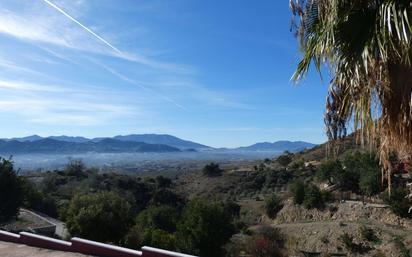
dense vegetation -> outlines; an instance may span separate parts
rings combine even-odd
[[[338,185],[342,190],[350,190],[355,192],[359,192],[370,197],[382,191],[381,182],[381,172],[378,161],[373,153],[349,152],[343,156],[342,160],[328,160],[321,164],[316,174],[319,180]]]
[[[0,224],[5,222],[17,216],[22,200],[23,195],[19,177],[18,178],[17,173],[13,168],[13,163],[9,160],[4,159],[0,157]]]
[[[147,245],[209,257],[224,256],[225,252],[223,247],[237,230],[234,223],[239,214],[239,206],[231,201],[226,203],[209,201],[200,198],[188,200],[182,195],[177,194],[172,188],[173,184],[171,179],[160,176],[153,178],[142,178],[134,176],[111,173],[100,174],[94,169],[89,169],[80,161],[71,161],[64,170],[28,175],[24,177],[18,177],[11,161],[2,159],[0,174],[1,190],[6,190],[2,194],[1,217],[3,221],[9,220],[17,215],[21,205],[63,220],[72,236],[77,236],[102,242],[109,242],[134,248],[138,248]]]
[[[110,192],[98,192],[100,193],[84,194],[86,195],[80,194],[76,195],[72,198],[65,214],[66,225],[72,235],[74,235],[102,242],[113,242],[117,244],[120,243],[120,239],[125,235],[132,222],[131,211],[131,205],[117,194]]]

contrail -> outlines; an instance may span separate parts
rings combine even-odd
[[[183,110],[186,110],[186,108],[176,102],[172,99],[161,94],[148,87],[144,86],[137,82],[121,74],[107,66],[92,60],[91,61],[100,66],[114,75],[123,80],[131,84],[133,84],[140,87],[145,90],[150,92],[175,105],[177,107]],[[42,0],[45,2],[55,9],[74,22],[80,26],[116,52],[117,53],[121,55],[123,55],[122,51],[121,51],[103,38],[81,23],[73,17],[53,3],[48,0]]]
[[[94,36],[99,40],[109,47],[117,53],[121,55],[123,55],[122,51],[121,51],[117,48],[111,44],[103,38],[81,23],[73,17],[63,10],[53,3],[48,0],[42,0],[58,11],[71,20],[80,26],[88,32]]]
[[[140,83],[124,75],[109,67],[90,58],[88,58],[90,61],[116,76],[127,83],[135,85],[151,93],[156,95],[164,100],[169,102],[181,109],[187,111],[187,109],[172,99],[159,93],[156,91],[146,86],[142,85],[142,83]]]

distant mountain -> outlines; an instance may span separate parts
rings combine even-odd
[[[307,142],[299,141],[279,141],[271,143],[269,142],[257,143],[250,146],[228,149],[222,148],[218,149],[194,142],[181,139],[172,135],[162,134],[132,134],[130,135],[120,135],[113,137],[103,137],[91,139],[77,136],[52,136],[44,138],[37,135],[19,138],[5,139],[0,139],[0,153],[7,153],[11,154],[18,153],[31,153],[44,152],[57,153],[62,152],[66,153],[73,152],[171,152],[176,151],[195,152],[200,150],[241,151],[266,151],[279,152],[288,151],[295,152],[314,147],[316,145]]]
[[[100,137],[91,139],[83,137],[76,137],[61,135],[63,136],[52,136],[44,138],[37,135],[19,138],[5,139],[0,139],[0,140],[9,141],[15,140],[21,142],[32,142],[41,140],[46,139],[51,139],[59,141],[76,143],[97,142],[108,139],[113,139],[121,141],[140,142],[150,144],[155,144],[166,145],[177,148],[184,151],[191,150],[212,149],[211,147],[190,141],[181,139],[177,137],[165,134],[133,134],[129,135],[120,135],[113,137]]]
[[[210,149],[211,147],[190,141],[184,140],[171,135],[163,134],[131,134],[133,135],[119,136],[121,135],[113,137],[113,139],[124,141],[143,142],[151,144],[162,144],[172,146],[184,150],[192,149],[193,150],[206,149]]]
[[[314,144],[302,141],[277,141],[272,143],[268,142],[257,143],[250,146],[236,148],[236,150],[249,151],[274,151],[281,152],[286,151],[295,152],[314,147],[315,146],[317,145]]]
[[[31,142],[38,141],[44,139],[52,139],[60,141],[71,142],[76,142],[80,143],[82,142],[86,142],[90,141],[90,139],[83,137],[74,137],[62,135],[63,136],[57,136],[43,137],[36,135],[31,135],[31,136],[16,138],[4,139],[0,139],[0,140],[7,141],[13,141],[13,140],[21,142]]]
[[[90,141],[90,139],[84,137],[76,136],[76,137],[61,135],[63,136],[51,136],[46,138],[57,140],[60,141],[71,142],[82,143]]]
[[[30,142],[39,140],[43,139],[43,138],[37,135],[32,135],[30,136],[18,138],[4,139],[0,139],[1,140],[5,141],[9,141],[16,140],[14,141],[24,142],[28,141]]]
[[[8,140],[10,141],[0,140],[0,153],[9,155],[18,154],[25,154],[44,153],[55,154],[64,153],[68,154],[93,152],[100,153],[115,153],[148,152],[180,152],[180,149],[166,145],[158,144],[149,144],[141,142],[122,141],[111,139],[105,139],[98,142],[94,142],[90,141],[86,142],[73,142],[61,141],[49,138],[33,141],[28,141]]]

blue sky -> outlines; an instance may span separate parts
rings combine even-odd
[[[221,0],[217,1],[185,0],[48,0],[2,0],[0,6],[0,101],[1,137],[13,137],[37,134],[44,136],[65,134],[92,137],[137,133],[165,133],[217,147],[233,147],[264,141],[289,140],[302,140],[318,143],[324,142],[323,115],[327,86],[313,70],[304,82],[296,86],[289,81],[299,58],[297,41],[289,30],[291,18],[287,0],[279,1],[267,0],[253,1]]]

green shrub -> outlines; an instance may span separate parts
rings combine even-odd
[[[207,201],[199,199],[192,199],[184,208],[183,213],[177,228],[177,241],[182,252],[198,255],[205,257],[217,257],[224,256],[224,251],[223,246],[228,242],[235,230],[232,221],[232,214],[227,211],[221,203],[210,203]]]
[[[222,175],[223,170],[219,167],[219,164],[213,163],[212,161],[212,163],[205,165],[202,171],[203,175],[211,177],[215,176],[219,176]]]
[[[371,248],[361,243],[357,244],[353,242],[353,237],[348,234],[349,233],[345,233],[338,237],[338,238],[346,249],[350,252],[353,253],[359,253],[361,254],[367,252],[371,250]]]
[[[160,188],[167,188],[171,186],[172,182],[173,181],[169,178],[167,178],[163,176],[160,175],[155,178],[157,187]]]
[[[356,248],[356,246],[354,242],[353,241],[353,237],[351,237],[348,233],[344,233],[338,237],[339,240],[343,245],[349,252],[355,252]]]
[[[149,228],[152,229],[158,229],[166,231],[173,232],[176,230],[176,226],[179,216],[178,210],[170,206],[165,205],[161,206],[151,206],[140,213],[136,219],[136,225],[143,229]]]
[[[272,218],[272,219],[276,217],[276,215],[282,208],[283,207],[282,202],[275,194],[273,194],[265,200],[265,207],[266,213],[268,216],[268,217]]]
[[[410,215],[408,212],[409,209],[412,204],[410,202],[408,198],[406,198],[407,194],[407,192],[404,188],[398,187],[392,189],[391,196],[389,197],[387,193],[383,195],[383,197],[384,201],[388,204],[393,212],[397,215],[401,217],[410,217]]]
[[[321,181],[327,181],[330,183],[337,184],[340,188],[357,192],[360,190],[364,195],[371,196],[377,194],[382,190],[380,180],[381,182],[381,170],[377,159],[374,153],[367,152],[363,153],[357,151],[355,152],[350,152],[345,155],[342,161],[338,160],[330,160],[323,162],[316,173],[317,179]]]
[[[126,233],[131,223],[130,211],[131,207],[129,203],[119,196],[110,192],[102,192],[102,193],[79,195],[73,197],[66,212],[66,225],[70,233],[74,236],[78,236],[101,242],[108,242],[119,243]]]
[[[176,251],[177,242],[175,233],[170,232],[159,229],[147,228],[143,229],[139,226],[133,226],[129,231],[125,237],[124,244],[127,248],[139,249],[143,246],[149,246],[163,249],[172,251]]]
[[[400,253],[400,257],[409,257],[411,256],[409,251],[407,247],[405,245],[403,241],[400,237],[398,237],[398,236],[394,238],[394,242],[397,247],[398,248]]]
[[[286,151],[285,153],[279,156],[276,160],[279,164],[286,168],[292,161],[292,154]]]
[[[327,160],[321,164],[315,175],[318,180],[323,181],[327,181],[331,184],[332,183],[336,183],[337,175],[338,174],[344,171],[341,162],[338,160]]]
[[[304,161],[302,160],[295,160],[297,161],[293,161],[289,166],[292,170],[298,170],[303,168],[304,166]]]
[[[304,183],[300,180],[296,180],[291,186],[291,190],[293,199],[293,202],[296,204],[302,204],[304,200],[305,196],[305,187]]]
[[[375,231],[371,228],[367,228],[366,226],[362,226],[360,229],[360,231],[362,239],[366,240],[367,241],[376,243],[379,242],[379,238],[376,236]]]
[[[303,203],[305,207],[305,208],[309,209],[314,208],[319,208],[323,207],[324,203],[324,202],[321,191],[320,190],[316,185],[309,185],[309,186],[305,188],[305,195]]]
[[[357,151],[346,154],[343,161],[343,166],[345,167],[344,172],[340,178],[340,183],[343,188],[349,190],[356,191],[360,189],[360,181],[362,178],[363,193],[370,195],[375,194],[380,191],[380,176],[381,172],[378,159],[376,157],[375,153],[371,152],[361,152]],[[374,181],[378,183],[374,184]]]
[[[382,187],[381,186],[381,174],[380,170],[371,170],[361,175],[359,183],[359,187],[361,191],[364,195],[371,196],[376,194],[380,192]]]

